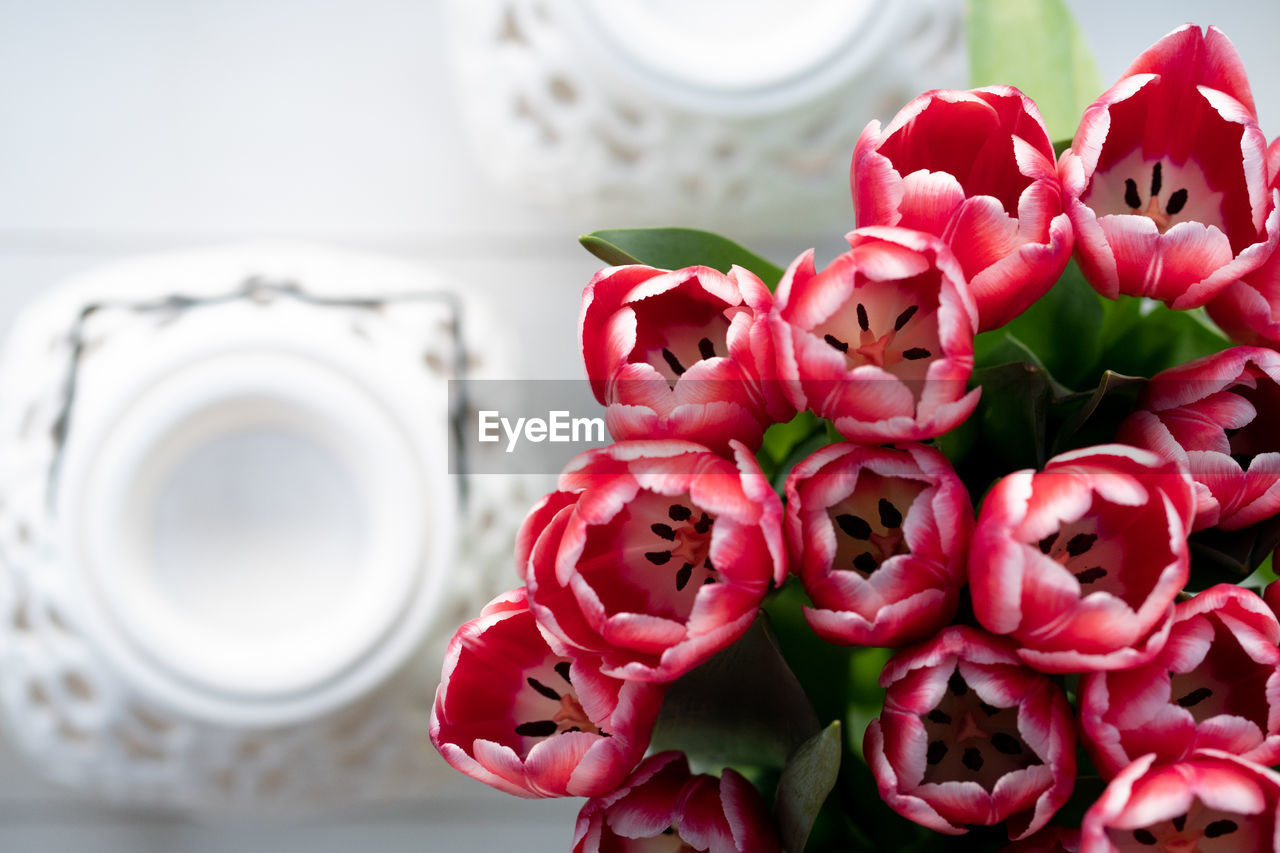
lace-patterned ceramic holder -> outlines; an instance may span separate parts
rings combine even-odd
[[[427,720],[445,639],[495,593],[516,584],[509,556],[515,528],[534,496],[504,479],[449,475],[447,451],[458,411],[450,411],[448,378],[496,375],[492,345],[475,351],[468,341],[502,339],[445,280],[414,266],[326,252],[246,249],[159,256],[94,272],[32,304],[15,325],[0,370],[0,704],[14,743],[54,779],[122,801],[206,811],[304,808],[321,802],[426,795],[448,774],[427,741]]]
[[[467,119],[478,160],[500,183],[530,198],[594,216],[621,215],[628,224],[686,219],[774,227],[851,221],[847,173],[856,137],[871,118],[890,119],[909,99],[928,89],[964,86],[963,4],[958,0],[809,0],[799,3],[776,0],[453,0],[447,5],[459,105]]]

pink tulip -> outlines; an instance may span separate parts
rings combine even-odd
[[[591,796],[610,792],[627,777],[646,751],[664,694],[662,685],[623,681],[600,674],[599,661],[588,656],[571,658],[553,653],[539,631],[527,606],[524,588],[501,595],[484,608],[480,617],[464,624],[450,641],[430,720],[430,739],[450,766],[497,789],[522,797]]]
[[[1169,638],[1161,652],[1149,664],[1127,671],[1084,674],[1079,685],[1081,735],[1097,769],[1106,779],[1113,776],[1135,759],[1152,752],[1159,764],[1175,763],[1199,749],[1220,749],[1268,766],[1280,760],[1280,623],[1256,592],[1223,583],[1176,605]]]
[[[1196,486],[1195,530],[1213,527],[1235,531],[1280,513],[1280,436],[1277,432],[1277,419],[1280,415],[1280,352],[1254,347],[1236,347],[1161,372],[1152,379],[1140,401],[1140,408],[1122,424],[1116,439],[1153,451],[1188,468]]]
[[[519,534],[518,558],[529,588],[530,607],[554,646],[564,654],[576,650],[602,655],[602,670],[612,677],[660,681],[673,680],[739,638],[750,625],[772,583],[782,584],[787,570],[780,501],[747,448],[733,441],[734,462],[700,445],[675,440],[622,442],[579,455],[560,477],[559,489],[534,508]]]
[[[1269,769],[1224,752],[1210,750],[1196,754],[1176,764],[1154,766],[1154,754],[1135,760],[1112,780],[1100,798],[1087,810],[1082,824],[1080,853],[1135,853],[1148,851],[1241,853],[1280,850],[1280,837],[1277,833],[1277,805],[1280,800],[1280,775]]]
[[[614,439],[680,438],[699,442],[726,454],[731,439],[757,450],[768,424],[789,419],[795,413],[774,380],[774,361],[764,316],[772,305],[772,295],[756,275],[736,266],[726,275],[708,267],[691,267],[670,272],[639,265],[608,268],[596,275],[584,291],[580,323],[580,340],[587,371],[596,398],[606,406],[606,423]]]
[[[1072,145],[1058,163],[1076,240],[1076,256],[1087,279],[1103,295],[1114,299],[1120,294],[1153,297],[1179,310],[1204,305],[1234,281],[1258,268],[1273,251],[1280,231],[1280,215],[1268,186],[1264,137],[1258,128],[1254,104],[1240,58],[1226,36],[1211,26],[1206,33],[1190,23],[1170,33],[1138,57],[1117,82],[1086,110]]]
[[[851,176],[858,226],[895,225],[927,232],[944,239],[958,260],[977,304],[980,331],[1000,327],[1024,311],[1051,287],[1064,270],[1073,246],[1073,234],[1065,210],[1051,141],[1036,105],[1016,88],[1002,86],[966,91],[941,90],[925,93],[905,106],[885,129],[874,119],[862,133],[855,148]]]
[[[1119,444],[1092,447],[1058,455],[1039,472],[1023,469],[999,480],[985,498],[977,522],[969,558],[969,576],[975,616],[988,631],[1011,636],[1019,644],[1018,655],[1030,665],[1049,673],[1124,668],[1146,663],[1159,651],[1167,637],[1175,599],[1188,579],[1189,553],[1186,537],[1194,505],[1191,481],[1184,470],[1151,452]]]
[[[1233,282],[1207,305],[1208,314],[1227,334],[1232,340],[1242,344],[1275,348],[1280,349],[1280,253],[1273,251],[1257,269],[1244,275],[1240,280]],[[1280,137],[1270,143],[1267,153],[1268,171],[1271,177],[1269,189],[1274,192],[1280,189]]]
[[[1011,840],[1023,839],[1043,827],[1070,796],[1076,777],[1074,724],[1065,694],[1052,680],[1022,664],[1008,641],[969,627],[949,627],[925,644],[899,651],[886,664],[879,683],[887,689],[882,714],[867,728],[863,750],[885,803],[905,817],[944,834],[960,835],[971,826],[991,826],[1005,821]]]
[[[663,752],[646,759],[616,792],[587,801],[580,812],[574,832],[572,853],[598,853],[707,851],[714,853],[777,853],[780,849],[778,836],[760,793],[733,769],[725,769],[719,778],[706,775],[691,775],[686,757],[680,752]]]
[[[831,420],[836,429],[849,440],[868,444],[921,440],[942,434],[967,418],[977,404],[979,389],[965,393],[973,365],[973,340],[978,315],[959,264],[945,244],[931,235],[902,228],[868,227],[850,234],[852,248],[820,273],[815,272],[812,251],[794,260],[779,286],[771,326],[777,354],[779,379],[792,402]]]
[[[947,625],[956,611],[960,589],[964,583],[964,565],[974,514],[967,491],[942,453],[918,443],[896,448],[869,447],[842,442],[824,447],[797,465],[787,480],[787,531],[792,565],[814,605],[803,610],[810,625],[823,639],[840,644],[896,647],[923,640]]]

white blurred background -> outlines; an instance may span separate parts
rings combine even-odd
[[[165,0],[0,0],[0,333],[8,328],[23,301],[67,276],[106,261],[156,251],[277,237],[425,259],[492,303],[513,332],[522,378],[574,378],[579,372],[575,335],[578,293],[599,264],[575,243],[580,232],[635,223],[597,220],[581,212],[536,210],[484,178],[460,126],[450,75],[441,7],[429,0]],[[323,817],[273,823],[201,823],[110,809],[43,784],[0,745],[0,850],[227,853],[248,850],[293,851],[566,850],[578,802],[526,802],[493,794],[462,777],[450,794],[422,805],[335,810]],[[1280,5],[1266,2],[1070,0],[1108,85],[1137,52],[1183,21],[1220,25],[1244,57],[1267,136],[1280,134]],[[731,234],[781,263],[813,244],[830,258],[852,221],[851,214],[806,231],[762,218]],[[692,209],[669,224],[716,225]],[[833,197],[848,197],[843,178],[832,183]]]

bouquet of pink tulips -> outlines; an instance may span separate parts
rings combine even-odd
[[[1064,850],[1280,850],[1280,600],[1269,565],[1280,531],[1280,143],[1267,147],[1241,60],[1222,32],[1187,25],[1158,40],[1082,112],[1072,140],[1057,144],[1032,98],[1009,85],[922,94],[885,125],[868,124],[851,156],[856,222],[848,250],[820,270],[808,251],[782,270],[722,237],[679,229],[597,232],[582,241],[608,263],[583,293],[579,326],[586,371],[615,443],[579,455],[522,524],[514,561],[525,586],[497,598],[453,637],[429,734],[451,766],[520,797],[586,796],[571,842],[573,851]]]

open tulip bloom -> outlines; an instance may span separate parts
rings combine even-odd
[[[586,797],[568,844],[575,853],[801,853],[807,851],[1008,853],[1280,850],[1280,584],[1272,567],[1280,536],[1280,140],[1266,149],[1242,61],[1221,31],[1184,25],[1143,51],[1111,88],[1041,106],[1007,84],[927,92],[867,125],[851,151],[852,223],[848,249],[821,267],[807,250],[784,269],[722,237],[684,228],[595,231],[582,243],[608,264],[586,284],[577,312],[583,367],[614,443],[580,452],[527,515],[514,543],[515,572],[524,586],[499,597],[458,630],[447,650],[427,734],[450,766],[501,791],[525,797]],[[1061,61],[1081,54],[1055,0],[1026,0],[1014,25],[972,0],[969,28],[976,45],[1006,45],[1030,19]],[[1070,71],[1074,92],[1089,73]]]

